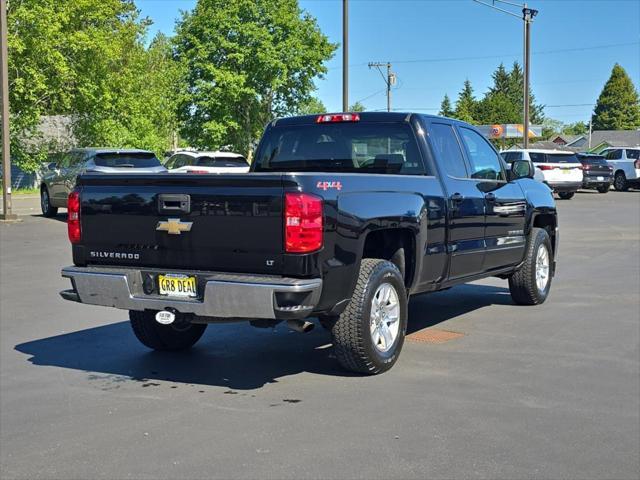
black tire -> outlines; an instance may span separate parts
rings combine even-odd
[[[608,193],[610,189],[610,187],[607,183],[607,185],[600,185],[597,187],[597,191],[600,193],[605,194],[603,193]]]
[[[58,208],[51,205],[49,193],[47,187],[43,186],[40,191],[41,201],[41,208],[43,216],[48,217],[52,217],[56,216],[58,212]]]
[[[560,199],[567,200],[571,199],[575,194],[575,192],[559,192],[558,194],[560,198]]]
[[[619,171],[615,173],[613,185],[616,191],[627,191],[629,187],[626,177],[625,173],[623,171]]]
[[[528,242],[525,260],[521,268],[509,277],[509,287],[512,298],[516,304],[523,305],[535,305],[544,303],[549,293],[553,275],[553,252],[550,238],[546,230],[539,228],[533,228]],[[538,288],[536,281],[536,262],[539,250],[543,247],[547,249],[548,257],[548,277],[546,285],[543,289]]]
[[[207,324],[183,324],[178,327],[172,324],[168,325],[159,324],[155,319],[155,312],[151,311],[129,311],[130,322],[134,333],[140,342],[149,348],[156,350],[166,351],[183,350],[192,347],[201,337],[206,329]]]
[[[335,322],[332,329],[333,344],[338,361],[346,369],[353,372],[368,374],[379,374],[391,368],[397,360],[403,346],[407,323],[407,295],[402,275],[396,266],[389,261],[378,259],[362,259],[357,283],[350,302],[344,311]],[[390,284],[397,294],[399,308],[398,315],[398,331],[395,338],[388,349],[383,352],[376,347],[371,333],[371,312],[373,299],[379,287],[385,283]]]

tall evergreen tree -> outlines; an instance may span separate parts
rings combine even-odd
[[[508,95],[512,94],[511,93],[512,80],[510,72],[509,74],[502,63],[501,63],[496,70],[492,75],[493,82],[494,82],[493,86],[489,88],[489,94],[502,93]]]
[[[474,118],[476,111],[477,101],[475,99],[472,86],[469,80],[465,80],[463,88],[459,94],[456,104],[454,115],[456,118],[469,123],[476,123]]]
[[[640,127],[640,102],[638,93],[632,81],[627,74],[623,67],[616,63],[613,68],[610,78],[606,83],[597,101],[592,120],[594,130],[630,130]]]
[[[456,114],[455,113],[452,107],[450,99],[446,93],[441,103],[441,105],[439,113],[440,116],[448,117],[452,117]]]

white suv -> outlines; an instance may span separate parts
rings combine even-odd
[[[575,153],[567,151],[538,149],[521,150],[508,150],[509,156],[511,161],[520,160],[528,160],[532,162],[536,170],[536,178],[539,177],[538,169],[542,175],[543,180],[553,191],[557,193],[561,199],[568,199],[572,198],[577,190],[582,187],[583,177],[582,165]]]
[[[626,191],[631,185],[636,188],[640,188],[640,147],[630,148],[622,148],[610,147],[602,151],[600,155],[604,155],[609,165],[613,168],[614,176],[613,184],[615,189],[619,191]]]

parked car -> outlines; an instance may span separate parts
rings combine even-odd
[[[42,214],[47,217],[55,216],[60,208],[67,208],[67,196],[73,189],[78,175],[89,172],[96,173],[158,173],[167,171],[153,152],[135,149],[80,148],[72,150],[62,155],[59,161],[49,163],[40,186]]]
[[[612,167],[614,177],[613,184],[614,188],[619,191],[626,191],[629,187],[640,188],[640,147],[630,148],[620,148],[610,147],[602,151],[600,155],[604,155],[608,163]]]
[[[589,189],[595,188],[599,193],[608,193],[613,179],[613,168],[609,166],[604,156],[586,153],[578,153],[577,158],[582,163],[583,171],[583,181],[582,188]]]
[[[202,335],[208,324],[246,319],[255,327],[272,327],[285,320],[293,330],[305,332],[315,325],[307,319],[318,316],[322,325],[331,331],[336,357],[345,369],[372,375],[390,369],[400,354],[408,322],[408,297],[488,277],[507,278],[513,302],[525,305],[543,304],[550,292],[559,235],[556,208],[551,190],[533,179],[529,162],[515,161],[509,171],[490,142],[473,126],[451,119],[411,113],[366,112],[291,117],[270,122],[259,144],[250,173],[214,176],[185,174],[157,175],[81,175],[76,189],[70,194],[68,228],[75,265],[62,269],[62,276],[71,279],[71,288],[60,293],[67,300],[128,310],[133,331],[142,344],[157,350],[189,349]]]
[[[545,178],[541,170],[534,165],[530,160],[523,155],[522,151],[506,150],[508,151],[501,151],[500,153],[505,162],[510,166],[515,160],[522,161],[526,161],[530,163],[531,167],[534,172],[534,179],[543,183],[545,183]]]
[[[582,165],[575,153],[567,151],[555,150],[533,149],[524,150],[522,149],[510,150],[510,152],[519,152],[524,160],[530,160],[536,168],[540,170],[544,178],[544,182],[562,199],[569,199],[573,197],[578,189],[582,187],[583,177]]]
[[[176,153],[169,158],[165,165],[169,170],[170,173],[245,173],[249,171],[249,165],[245,157],[237,153],[216,151],[214,152],[205,151],[201,152],[187,151],[182,151]]]

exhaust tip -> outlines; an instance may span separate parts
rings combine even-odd
[[[314,329],[315,324],[311,322],[304,320],[287,320],[287,324],[289,328],[300,333],[307,333]]]

